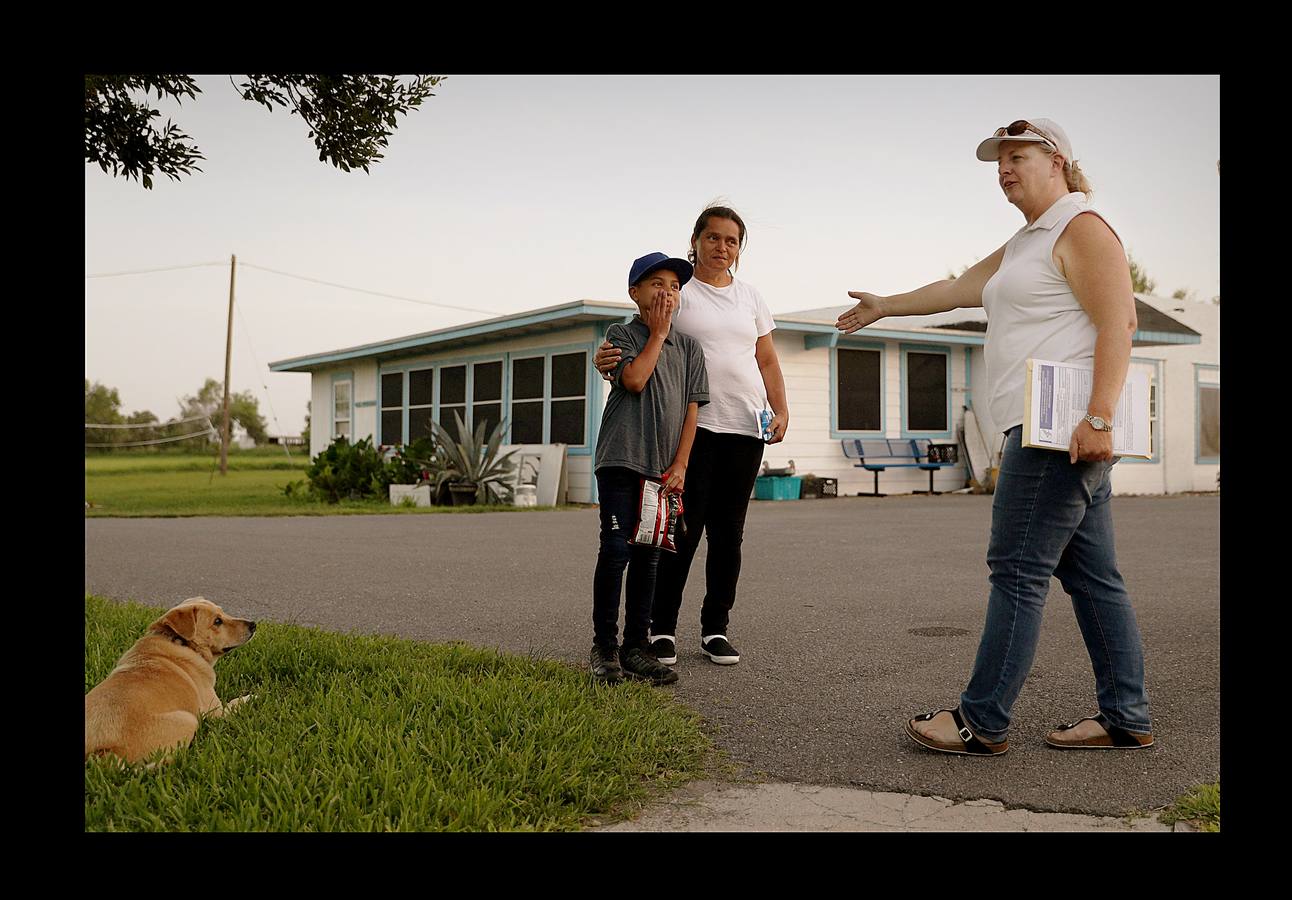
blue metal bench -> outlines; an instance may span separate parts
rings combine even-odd
[[[912,491],[914,493],[935,495],[943,492],[933,490],[933,479],[935,470],[945,467],[959,465],[959,462],[928,462],[929,447],[932,441],[925,439],[877,439],[844,439],[840,441],[846,458],[860,460],[854,465],[874,473],[874,490],[872,494],[858,496],[888,496],[878,492],[878,475],[888,467],[899,468],[920,468],[929,472],[929,491]]]

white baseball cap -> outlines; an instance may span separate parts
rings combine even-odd
[[[997,129],[993,136],[984,140],[978,145],[976,156],[981,161],[996,162],[998,158],[999,146],[1002,142],[1011,141],[1042,142],[1047,144],[1060,153],[1068,163],[1073,161],[1071,144],[1064,130],[1055,121],[1045,118],[1035,118],[1028,120],[1017,120],[1009,125]]]

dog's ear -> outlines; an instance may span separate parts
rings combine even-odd
[[[194,605],[183,605],[170,610],[152,625],[152,631],[170,630],[186,640],[191,640],[196,636],[198,607]]]

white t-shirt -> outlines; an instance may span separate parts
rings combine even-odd
[[[693,278],[681,289],[679,308],[674,317],[673,327],[697,340],[703,349],[708,378],[710,403],[699,408],[698,425],[712,432],[744,434],[753,437],[761,437],[759,413],[768,406],[765,387],[755,354],[757,340],[775,329],[773,316],[758,291],[748,284],[736,279],[727,287],[715,287]]]

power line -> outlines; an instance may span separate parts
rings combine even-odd
[[[85,278],[99,278],[146,274],[192,268],[227,265],[223,262],[205,262],[191,264],[118,272],[87,274]]]
[[[365,289],[283,271],[250,263],[243,261],[242,267],[257,269],[282,276],[356,292],[428,306],[491,315],[502,315],[497,311],[451,304],[440,303]],[[220,261],[117,272],[86,274],[86,278],[103,278],[147,274],[193,268],[229,265]]]
[[[286,272],[245,262],[243,266],[301,280],[325,285],[342,289],[424,305],[492,315],[500,315],[496,311],[456,305],[440,303],[359,288]]]
[[[84,426],[88,429],[157,429],[194,422],[206,422],[206,429],[176,436],[172,436],[151,440],[114,443],[86,443],[84,447],[105,448],[138,447],[185,440],[200,436],[220,437],[207,414],[166,422],[139,423],[135,424],[102,424],[88,423]]]
[[[118,443],[86,443],[84,447],[106,448],[129,447],[152,445],[189,439],[198,436],[210,436],[218,438],[218,434],[212,427],[207,430],[195,432],[185,435],[146,441]]]
[[[196,421],[202,421],[208,419],[206,415],[199,416],[165,422],[161,422],[126,424],[105,424],[87,423],[84,428],[105,429],[136,429],[155,428],[186,423]]]

